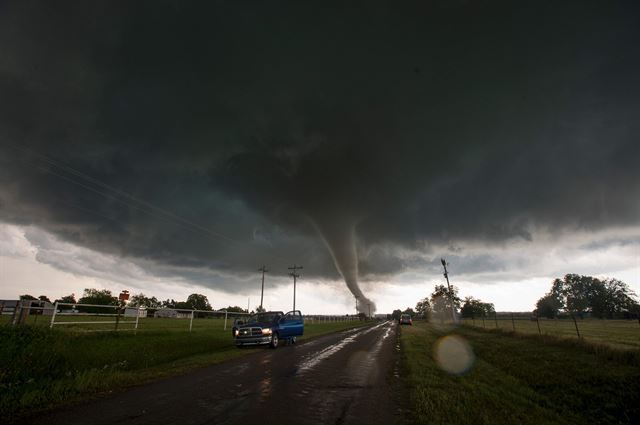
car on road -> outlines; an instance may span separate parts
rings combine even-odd
[[[400,318],[399,324],[402,325],[412,325],[412,319],[410,315],[408,314],[402,314]]]
[[[243,324],[238,326],[234,332],[235,342],[236,346],[240,347],[250,345],[264,345],[268,344],[271,348],[277,348],[282,340],[288,343],[296,343],[296,337],[303,335],[304,329],[304,321],[301,313],[298,309],[285,314],[280,311],[273,311],[254,314]]]

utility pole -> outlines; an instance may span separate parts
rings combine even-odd
[[[355,306],[356,310],[356,316],[358,313],[358,298],[359,297],[355,296],[356,304],[355,303],[356,308]]]
[[[371,303],[369,303],[368,306],[369,315],[369,319],[371,319]]]
[[[296,307],[296,281],[299,276],[300,278],[300,275],[296,273],[298,269],[299,270],[304,268],[302,266],[298,266],[294,264],[293,267],[289,267],[288,269],[293,271],[292,272],[288,274],[293,277],[294,281],[294,285],[293,304],[293,311],[295,311]]]
[[[247,309],[247,313],[250,313],[250,297],[248,297]]]
[[[455,312],[453,302],[453,295],[451,289],[450,283],[449,282],[448,273],[446,265],[447,265],[446,261],[442,258],[441,259],[441,264],[443,265],[444,271],[444,277],[446,278],[448,289],[449,296],[451,307],[452,319],[454,323],[456,320],[455,316]]]
[[[265,273],[268,272],[264,264],[263,266],[257,270],[262,272],[262,279],[261,292],[261,296],[260,309],[263,310],[263,305],[264,285],[264,281]]]

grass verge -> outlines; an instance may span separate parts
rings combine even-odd
[[[99,392],[112,391],[131,386],[242,356],[255,351],[237,349],[233,344],[230,331],[211,329],[191,332],[159,331],[142,332],[138,334],[109,332],[97,333],[81,333],[31,326],[12,328],[2,326],[0,332],[0,417],[11,422],[25,414],[89,397]],[[305,325],[305,334],[301,340],[362,325],[366,322],[330,322]]]
[[[500,331],[485,331],[468,327],[449,328],[418,322],[414,327],[402,327],[401,344],[404,377],[410,390],[413,415],[411,423],[432,424],[512,424],[640,423],[640,352],[619,350],[606,346],[546,336],[522,335]],[[435,359],[434,352],[441,338],[453,334],[460,336],[469,344],[475,356],[475,361],[467,374],[455,375],[445,372]],[[457,356],[453,351],[441,357],[446,359]]]

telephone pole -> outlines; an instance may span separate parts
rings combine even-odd
[[[355,304],[356,312],[356,316],[358,313],[358,298],[359,297],[355,296],[356,303]]]
[[[449,298],[451,307],[452,319],[454,323],[456,321],[455,316],[455,312],[453,302],[453,296],[450,285],[448,276],[447,265],[446,261],[442,258],[441,259],[441,264],[443,265],[444,271],[444,276],[446,279],[448,288]]]
[[[300,278],[300,275],[296,273],[298,269],[299,270],[303,269],[303,267],[302,266],[298,266],[294,264],[293,267],[289,267],[288,270],[292,270],[292,272],[288,274],[293,277],[294,281],[294,285],[293,304],[293,309],[295,312],[296,306],[296,281],[299,276]]]
[[[268,272],[264,264],[263,266],[257,270],[262,272],[262,276],[261,295],[260,309],[263,310],[263,303],[264,287],[264,283],[265,273]]]

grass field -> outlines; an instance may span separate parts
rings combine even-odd
[[[97,392],[112,390],[179,373],[194,368],[213,364],[250,353],[255,350],[238,350],[233,344],[230,329],[224,331],[222,319],[199,319],[194,321],[194,331],[149,330],[135,334],[131,332],[80,332],[58,329],[50,330],[45,326],[23,326],[15,328],[0,325],[0,418],[15,418],[23,412],[36,410],[89,396]],[[367,322],[305,323],[305,334],[300,340],[323,334],[363,325]],[[172,323],[189,323],[184,319],[148,319],[147,325],[166,325],[165,321]]]
[[[632,349],[640,349],[640,323],[636,320],[625,320],[580,319],[576,321],[581,338],[587,341],[607,344],[617,348]],[[542,334],[570,338],[577,338],[575,324],[570,318],[564,319],[539,319],[540,331],[535,320],[516,318],[513,322],[509,319],[500,318],[496,321],[492,317],[483,319],[464,319],[464,324],[487,329],[502,329],[508,331],[514,330],[521,333]]]
[[[583,341],[544,336],[520,334],[497,330],[489,331],[465,326],[454,328],[441,327],[417,321],[415,326],[401,328],[403,375],[409,388],[414,415],[410,423],[432,424],[518,424],[640,423],[640,353],[633,350],[618,350],[607,346],[590,344]],[[475,360],[467,374],[455,375],[444,371],[435,359],[434,350],[445,345],[443,337],[454,334],[460,336],[472,350]],[[446,361],[456,360],[464,350],[455,350],[440,358]]]

